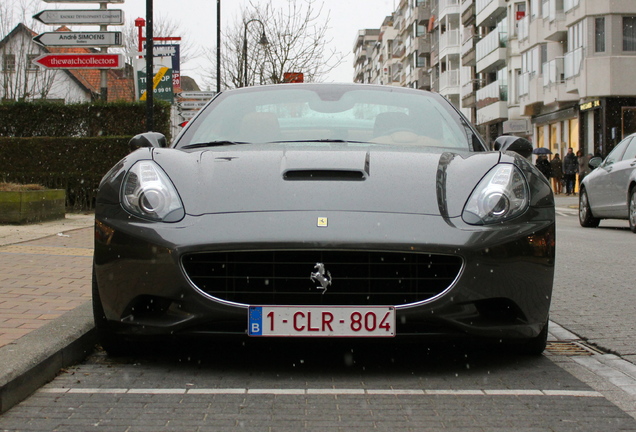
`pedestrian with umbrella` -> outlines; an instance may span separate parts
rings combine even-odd
[[[550,163],[547,158],[547,154],[550,152],[549,149],[541,148],[537,148],[533,150],[533,154],[539,154],[535,164],[538,170],[549,180],[551,177],[551,167]]]

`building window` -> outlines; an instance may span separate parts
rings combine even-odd
[[[13,54],[4,54],[3,57],[3,70],[6,71],[15,71],[16,67],[16,62],[15,55]]]
[[[605,20],[604,16],[599,18],[595,18],[595,52],[605,52]]]
[[[623,51],[636,51],[636,17],[632,16],[624,16],[623,19]]]
[[[584,37],[586,30],[585,26],[585,22],[586,21],[582,20],[568,28],[568,52],[571,52],[575,50],[586,46]]]
[[[40,56],[37,54],[27,54],[27,57],[26,70],[33,71],[39,70],[38,69],[38,65],[33,63],[33,60]]]

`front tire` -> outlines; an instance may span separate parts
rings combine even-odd
[[[94,269],[93,268],[92,283],[92,301],[94,321],[95,327],[100,345],[109,355],[118,356],[122,356],[130,353],[132,348],[131,344],[113,331],[105,315],[102,302],[100,296]]]
[[[600,219],[594,217],[591,210],[587,193],[585,189],[581,189],[579,196],[579,222],[582,227],[587,227],[594,228],[599,226]]]
[[[629,212],[628,216],[630,229],[633,233],[636,233],[636,186],[634,186],[631,191],[630,196],[628,207],[628,212]]]
[[[544,326],[539,334],[535,337],[522,342],[515,346],[516,352],[523,355],[537,356],[542,355],[547,346],[547,342],[549,325],[549,320]]]

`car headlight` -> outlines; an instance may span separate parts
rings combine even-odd
[[[124,208],[131,213],[142,218],[165,222],[175,222],[180,220],[184,217],[185,213],[181,200],[174,186],[166,174],[155,162],[149,160],[137,161],[130,169],[123,180],[121,195],[121,201]]]
[[[511,164],[499,164],[489,171],[473,191],[464,208],[462,218],[466,223],[474,225],[484,225],[502,222],[518,216],[527,210],[529,199],[528,184],[522,172],[515,166]]]

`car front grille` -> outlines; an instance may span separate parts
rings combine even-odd
[[[449,287],[458,275],[462,265],[461,258],[454,256],[413,253],[344,251],[255,251],[251,252],[204,252],[185,255],[182,260],[185,273],[196,287],[207,294],[221,300],[245,304],[262,305],[398,305],[423,301],[438,295]],[[311,280],[312,273],[320,274],[320,262],[323,266],[323,277],[332,281],[324,290],[318,280]]]

